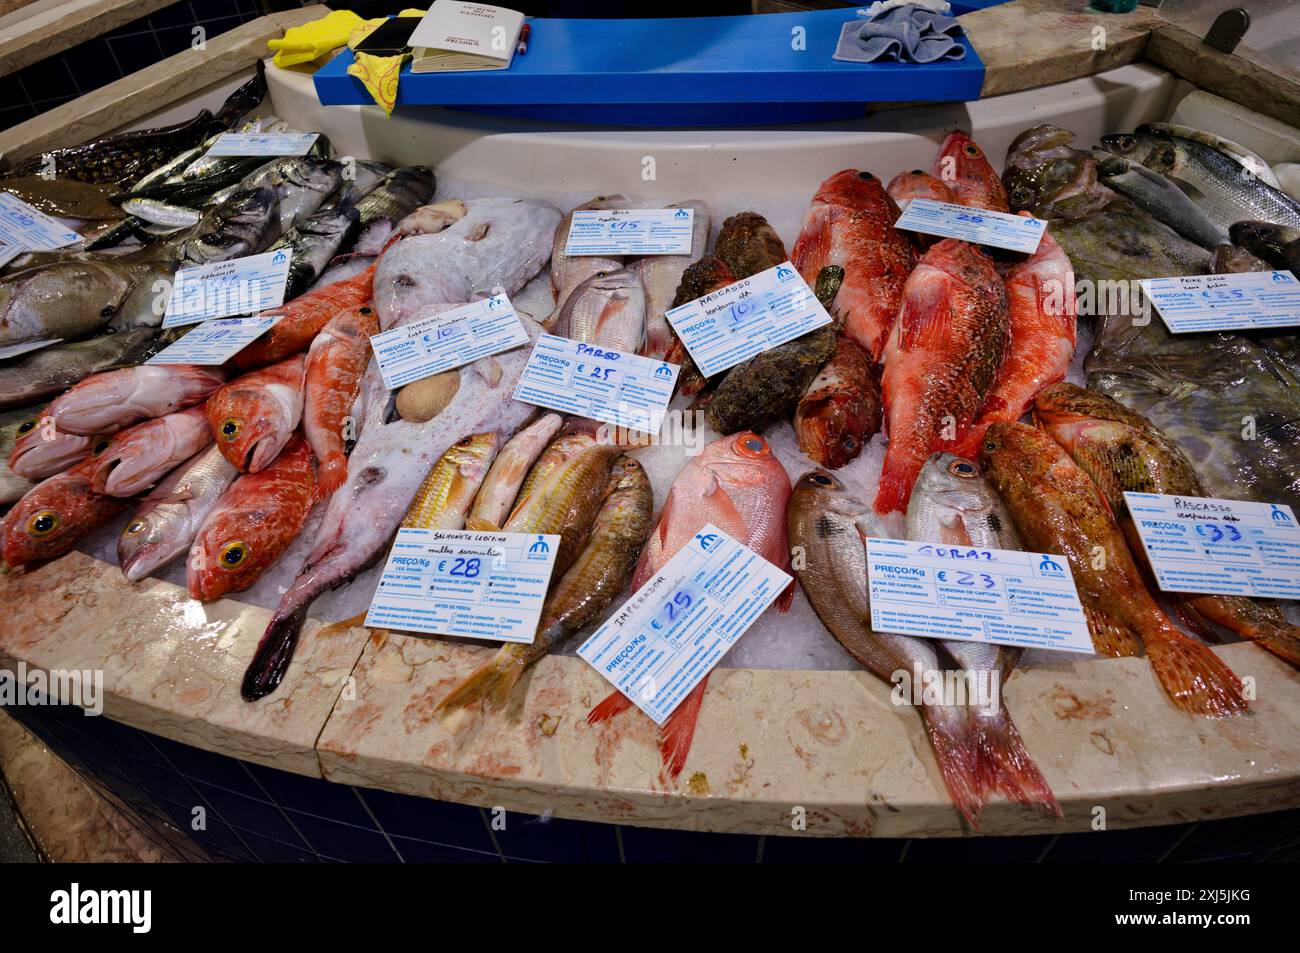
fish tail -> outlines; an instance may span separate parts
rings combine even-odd
[[[1142,642],[1133,630],[1116,622],[1101,612],[1085,607],[1084,612],[1093,644],[1098,653],[1111,657],[1128,657],[1142,655]]]
[[[252,702],[273,692],[281,682],[290,663],[306,616],[308,604],[304,602],[287,611],[277,610],[266,629],[242,680],[240,692],[245,701]]]
[[[318,486],[320,499],[326,498],[340,488],[346,481],[348,472],[347,459],[343,453],[338,451],[327,452],[320,464],[318,475]]]
[[[1004,704],[1000,702],[996,712],[985,714],[976,709],[973,724],[974,740],[984,792],[997,791],[1009,799],[1025,805],[1039,806],[1057,817],[1064,817],[1060,805],[1024,744]]]
[[[1171,628],[1157,638],[1147,637],[1148,658],[1162,687],[1179,708],[1193,714],[1217,717],[1245,712],[1248,708],[1240,679],[1206,646]]]
[[[509,699],[525,668],[512,654],[502,650],[472,672],[453,688],[435,707],[433,713],[453,733],[458,732],[468,718],[471,710],[481,704],[489,710],[498,711],[504,708]]]
[[[1274,606],[1240,596],[1186,596],[1178,601],[1179,611],[1197,620],[1206,628],[1215,623],[1269,651],[1293,665],[1300,668],[1300,628],[1286,620],[1285,616]]]
[[[972,827],[978,831],[978,816],[983,807],[982,788],[978,752],[970,740],[968,723],[963,714],[959,721],[952,718],[952,709],[933,706],[921,706],[920,711],[924,725],[947,789],[955,807]]]
[[[695,727],[697,722],[708,680],[707,674],[669,716],[665,721],[659,733],[659,745],[662,761],[671,778],[677,778],[682,772],[692,744]]]
[[[595,706],[589,713],[587,717],[588,724],[594,725],[607,720],[633,707],[631,701],[621,692],[616,690]]]

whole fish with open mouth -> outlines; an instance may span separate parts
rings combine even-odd
[[[1188,459],[1170,439],[1142,415],[1133,412],[1107,396],[1065,383],[1046,389],[1034,404],[1034,421],[1071,455],[1101,490],[1116,515],[1135,555],[1145,552],[1123,495],[1125,491],[1199,497],[1208,496]],[[1175,604],[1181,617],[1202,634],[1208,634],[1212,622],[1258,644],[1294,665],[1300,666],[1300,628],[1288,622],[1275,604],[1239,596],[1168,592],[1164,595]]]
[[[306,358],[304,384],[303,432],[319,463],[319,483],[321,497],[329,496],[345,482],[348,470],[346,453],[357,439],[356,430],[358,414],[356,410],[362,379],[371,357],[369,338],[377,332],[377,318],[372,308],[364,306],[339,313],[330,320],[312,342]],[[347,420],[352,420],[351,434],[347,432]]]
[[[17,440],[24,435],[37,432],[44,410],[41,406],[16,409],[0,413],[0,507],[15,502],[35,486],[35,480],[13,473],[10,461]]]
[[[1002,181],[992,167],[982,149],[964,132],[954,131],[945,138],[935,159],[932,170],[933,174],[952,189],[958,205],[1003,212],[1009,212],[1007,192]]]
[[[1282,188],[1271,167],[1253,152],[1231,140],[1184,125],[1168,123],[1145,123],[1137,127],[1136,132],[1161,138],[1190,140],[1204,144],[1233,159],[1262,181],[1275,188]]]
[[[466,520],[466,525],[470,530],[498,532],[511,510],[523,484],[538,459],[548,447],[564,422],[560,415],[552,413],[543,416],[514,435],[499,452],[473,502],[473,506]]]
[[[120,569],[129,581],[139,581],[189,550],[201,526],[238,473],[215,446],[210,446],[179,467],[146,496],[127,522],[117,541],[117,553]]]
[[[96,493],[91,487],[89,469],[93,461],[87,460],[38,484],[13,506],[0,522],[0,556],[9,569],[55,558],[69,552],[77,541],[119,515],[129,505],[126,501]]]
[[[0,358],[15,356],[62,341],[74,341],[89,336],[109,322],[126,299],[136,280],[148,269],[139,263],[73,260],[22,270],[0,278]]]
[[[552,246],[550,280],[555,299],[553,314],[558,316],[571,292],[589,278],[597,274],[615,272],[623,267],[624,261],[622,257],[589,256],[569,256],[566,251],[568,235],[572,223],[573,211],[562,217],[554,228]],[[626,196],[620,195],[598,196],[578,206],[574,211],[600,211],[630,208],[630,203]],[[554,323],[554,319],[548,318],[543,325],[549,327]]]
[[[640,276],[629,269],[621,269],[608,273],[602,272],[592,275],[570,292],[550,333],[578,341],[631,353],[640,353],[646,341],[648,304]]]
[[[34,483],[70,468],[93,454],[107,449],[111,438],[110,434],[90,435],[68,434],[57,429],[47,409],[42,409],[39,415],[31,416],[17,424],[13,443],[7,456],[8,467],[17,477]]]
[[[1283,226],[1261,221],[1241,221],[1233,224],[1230,229],[1231,240],[1277,269],[1289,270],[1300,279],[1300,228]]]
[[[843,282],[827,311],[844,323],[844,332],[869,353],[873,361],[879,360],[896,318],[902,298],[904,284],[915,263],[915,253],[904,234],[892,228],[900,211],[878,178],[870,173],[848,168],[822,182],[807,212],[792,254],[792,262],[811,287],[823,267],[834,265],[844,269]]]
[[[187,561],[187,585],[192,598],[209,602],[233,591],[241,591],[253,585],[267,567],[277,561],[301,530],[316,497],[315,471],[311,450],[297,433],[272,464],[259,472],[242,474],[222,494],[198,530]]]
[[[512,393],[526,364],[529,348],[521,348],[493,357],[487,357],[459,369],[460,385],[454,398],[442,412],[427,422],[387,421],[391,400],[373,361],[363,382],[365,420],[358,443],[350,456],[347,483],[332,495],[304,566],[283,597],[244,676],[240,695],[249,702],[270,693],[279,685],[289,665],[308,608],[319,594],[345,583],[380,558],[429,469],[451,445],[466,434],[493,431],[505,438],[528,422],[536,408],[513,400]],[[532,321],[524,321],[532,339],[540,331]]]
[[[712,441],[676,475],[657,523],[638,562],[630,585],[634,593],[644,585],[707,524],[712,524],[785,572],[790,570],[790,553],[786,531],[786,506],[791,493],[789,477],[765,440],[757,434],[746,432]],[[659,730],[659,746],[663,764],[669,776],[676,779],[684,768],[708,682],[707,674],[670,714]],[[632,702],[617,689],[589,712],[588,723],[596,724],[632,707]],[[786,612],[793,602],[793,583],[775,601],[779,612]]]
[[[203,407],[198,406],[142,422],[113,435],[107,447],[92,453],[87,471],[91,478],[91,487],[95,492],[117,497],[131,497],[150,489],[163,477],[185,461],[212,444],[212,436]]]
[[[1187,238],[1207,249],[1212,249],[1228,240],[1228,231],[1224,225],[1213,220],[1169,178],[1119,156],[1107,156],[1099,161],[1097,167],[1098,178],[1104,184],[1130,199],[1133,203]]]
[[[394,244],[380,257],[374,277],[374,305],[379,315],[380,330],[388,330],[429,306],[472,301],[477,296],[493,293],[498,286],[512,296],[549,261],[553,231],[561,216],[558,210],[543,201],[508,198],[483,198],[466,201],[467,215],[438,234],[412,236]]]
[[[234,379],[218,388],[207,401],[205,408],[212,434],[226,459],[242,472],[255,473],[266,468],[275,460],[297,429],[302,417],[305,370],[305,355],[299,354],[282,362],[250,372]]]
[[[1019,550],[1023,548],[1010,514],[974,461],[941,451],[932,455],[920,472],[906,515],[906,531],[908,540],[982,549]],[[1061,808],[1023,743],[1007,709],[1001,688],[1023,653],[1023,648],[970,640],[947,640],[939,642],[966,673],[975,673],[989,685],[996,684],[996,704],[968,704],[979,765],[983,797],[996,790],[1021,803],[1038,805],[1061,817]]]
[[[884,349],[883,395],[889,440],[875,506],[878,513],[905,510],[917,475],[931,453],[943,443],[963,440],[995,381],[1010,342],[1010,321],[1006,287],[987,256],[971,244],[947,238],[927,251],[906,282],[899,315]]]
[[[82,381],[51,403],[48,412],[59,430],[72,434],[98,434],[116,431],[142,420],[159,417],[203,402],[225,382],[225,375],[220,369],[185,365],[140,365],[94,375]]]
[[[1069,562],[1095,648],[1104,655],[1138,655],[1144,646],[1156,678],[1176,707],[1193,715],[1220,716],[1248,711],[1240,680],[1210,649],[1178,630],[1156,603],[1128,549],[1105,496],[1062,447],[1044,432],[1020,423],[993,423],[988,429],[980,452],[984,473],[1008,507],[1020,536],[1030,551],[1063,555]]]
[[[790,542],[805,555],[793,569],[818,618],[852,657],[883,682],[895,685],[895,673],[940,673],[943,667],[934,641],[872,630],[866,538],[887,536],[871,505],[853,495],[834,475],[824,471],[813,471],[800,478],[791,493],[787,512]],[[912,697],[937,760],[943,782],[955,807],[972,826],[978,828],[978,816],[984,803],[979,754],[972,725],[965,706],[928,704],[920,686],[913,685]]]
[[[620,455],[612,464],[601,506],[596,515],[588,542],[577,559],[551,588],[543,607],[535,638],[531,644],[510,643],[502,646],[494,656],[459,683],[436,706],[433,713],[454,731],[458,729],[463,713],[482,700],[491,711],[503,709],[519,679],[529,666],[564,643],[569,637],[601,618],[629,582],[640,551],[652,530],[653,490],[642,466],[632,458]]]
[[[156,330],[152,328],[135,328],[102,335],[67,344],[59,344],[24,355],[5,365],[0,376],[0,408],[11,408],[54,397],[93,375],[147,360],[159,348],[155,342]]]
[[[1292,226],[1300,226],[1300,201],[1261,181],[1234,158],[1202,143],[1186,139],[1164,138],[1143,134],[1104,135],[1100,142],[1105,151],[1127,158],[1171,179],[1216,223],[1225,229],[1238,220],[1256,219]]]
[[[674,339],[673,332],[665,317],[665,312],[671,308],[685,269],[703,256],[707,247],[711,225],[711,214],[707,205],[699,199],[670,204],[668,208],[693,208],[692,248],[690,254],[647,256],[630,261],[626,267],[640,278],[645,291],[646,301],[646,341],[642,352],[644,356],[660,360],[664,358]]]

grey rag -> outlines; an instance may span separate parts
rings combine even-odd
[[[862,62],[891,61],[919,63],[924,64],[946,59],[957,60],[964,58],[966,48],[955,39],[964,32],[957,19],[914,4],[888,9],[866,23],[855,21],[845,24],[834,59]]]

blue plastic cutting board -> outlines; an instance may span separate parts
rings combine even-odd
[[[414,75],[405,67],[399,81],[398,105],[442,105],[537,119],[609,125],[784,124],[860,115],[863,102],[914,101],[965,101],[979,98],[984,66],[965,38],[966,59],[926,65],[892,63],[852,64],[831,59],[843,23],[855,19],[852,8],[782,14],[684,19],[595,20],[534,19],[527,55],[516,56],[509,70]],[[360,82],[346,73],[353,56],[347,49],[315,74],[314,82],[322,104],[367,104],[373,101]],[[804,29],[806,49],[793,49],[796,28]]]

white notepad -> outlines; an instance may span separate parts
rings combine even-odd
[[[525,18],[521,12],[463,0],[436,0],[410,37],[409,44],[413,49],[412,73],[505,69],[509,67],[515,53]]]

